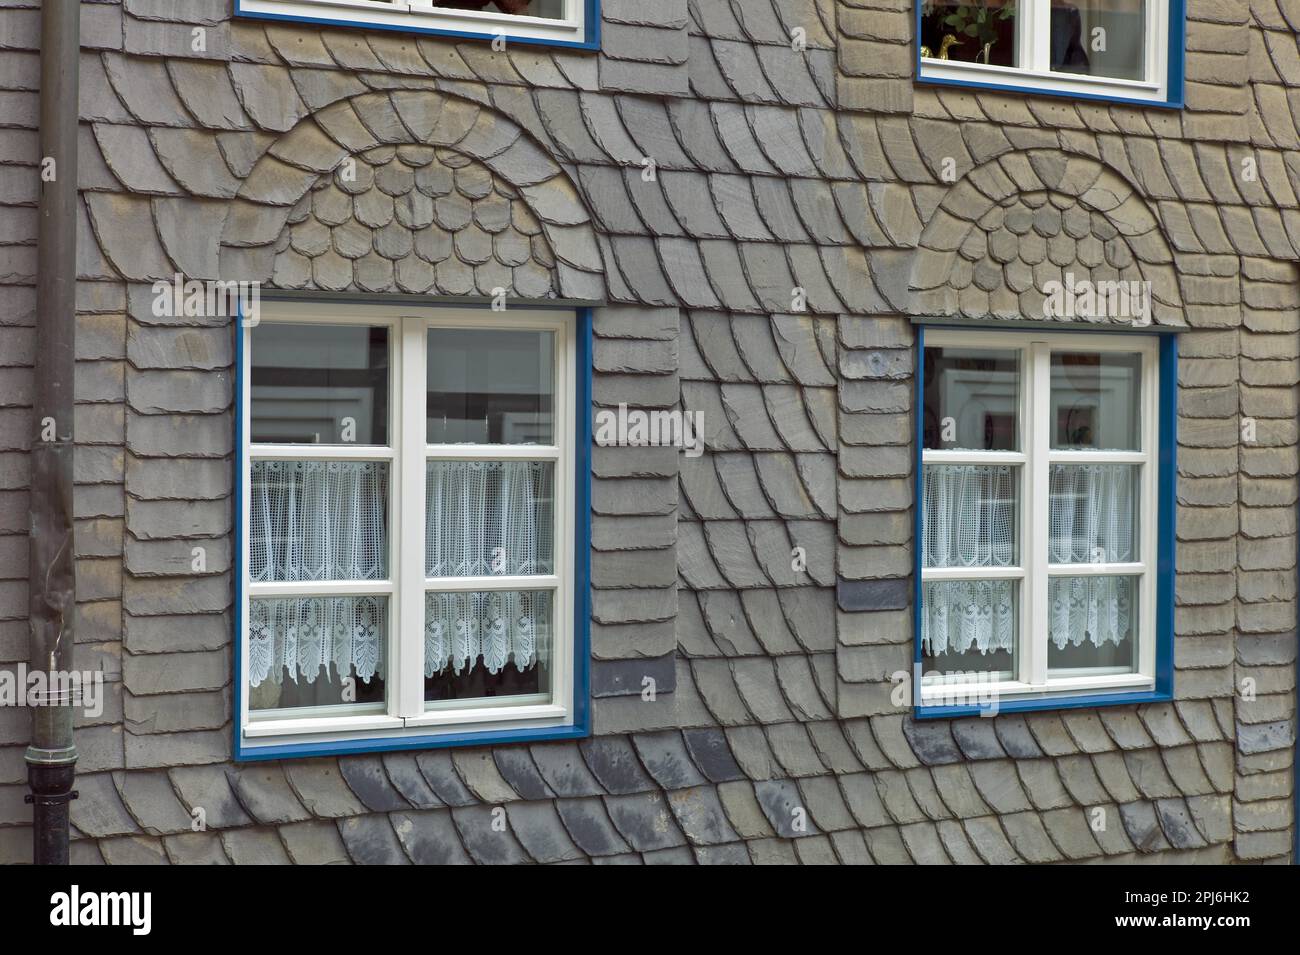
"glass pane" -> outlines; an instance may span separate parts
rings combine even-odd
[[[251,331],[251,442],[256,443],[310,443],[388,445],[388,332],[386,328],[262,322]]]
[[[387,577],[388,549],[387,521],[388,463],[380,462],[306,461],[259,461],[253,461],[250,488],[250,577],[253,582],[282,581],[379,580]]]
[[[250,708],[257,711],[359,704],[382,704],[384,700],[384,669],[386,654],[388,600],[379,596],[303,597],[250,599],[248,668]]]
[[[565,0],[432,0],[434,7],[448,8],[460,11],[469,10],[481,10],[491,13],[501,13],[538,18],[563,19],[565,10]],[[415,5],[424,5],[431,0],[417,0]]]
[[[1135,354],[1084,352],[1054,352],[1051,356],[1051,405],[1052,447],[1058,449],[1141,450],[1140,415],[1141,355]]]
[[[1050,34],[1051,70],[1118,79],[1141,80],[1145,78],[1145,0],[1072,0],[1068,3],[1054,2],[1051,7]]]
[[[554,336],[549,332],[434,328],[429,331],[427,375],[427,441],[432,444],[473,443],[508,444],[552,444]]]
[[[1019,355],[1015,350],[1002,350],[926,347],[924,358],[924,448],[932,450],[1018,450]]]
[[[1102,563],[1133,562],[1139,559],[1138,518],[1139,466],[1118,464],[1054,464],[1049,467],[1049,560],[1053,563]]]
[[[1052,671],[1085,669],[1096,672],[1122,673],[1135,671],[1137,611],[1136,584],[1139,578],[1128,576],[1091,576],[1087,577],[1054,577],[1049,579],[1049,629],[1048,670]]]
[[[426,481],[426,577],[447,577],[550,574],[554,572],[554,463],[537,461],[453,461],[437,460],[428,462]]]
[[[922,666],[924,675],[934,674],[949,679],[962,672],[976,673],[986,678],[1010,679],[1014,671],[1017,625],[1016,582],[1008,580],[928,581],[922,585]]]
[[[923,560],[926,567],[1012,566],[1017,562],[1016,518],[1018,469],[1010,466],[926,465],[923,470]]]
[[[426,702],[549,694],[551,682],[550,670],[553,627],[553,599],[550,591],[504,591],[498,592],[426,593],[425,654],[425,698]]]
[[[1016,24],[1018,0],[921,0],[921,57],[1012,67],[1019,65]]]

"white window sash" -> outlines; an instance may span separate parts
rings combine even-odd
[[[1014,351],[1020,356],[1018,423],[1021,452],[921,450],[921,464],[1020,464],[1019,563],[1013,566],[921,568],[921,583],[944,580],[1005,579],[1019,581],[1015,680],[978,684],[940,677],[923,680],[920,693],[922,703],[942,702],[945,697],[978,698],[992,694],[1003,700],[1045,698],[1089,692],[1115,692],[1154,688],[1157,645],[1156,635],[1158,455],[1159,425],[1158,341],[1154,336],[1054,333],[1011,336],[979,331],[932,329],[926,331],[925,346]],[[1121,563],[1052,564],[1048,553],[1049,505],[1049,464],[1058,462],[1123,463],[1139,465],[1138,508],[1139,560]],[[1051,450],[1050,359],[1053,352],[1091,351],[1142,355],[1139,400],[1141,451]],[[1138,615],[1133,627],[1137,648],[1135,672],[1110,674],[1093,671],[1048,673],[1049,621],[1048,589],[1051,578],[1104,575],[1137,578]],[[920,496],[914,506],[925,506]]]
[[[518,39],[572,43],[584,42],[587,27],[585,0],[565,0],[565,12],[561,18],[547,18],[490,11],[463,10],[438,6],[435,0],[237,0],[239,12],[247,15],[335,20],[341,23],[403,29],[441,31],[492,36],[502,35]]]
[[[389,446],[251,444],[251,358],[256,334],[246,334],[242,368],[241,416],[245,465],[242,472],[241,558],[240,717],[243,738],[265,745],[287,737],[298,743],[398,738],[412,731],[545,728],[571,725],[574,718],[574,552],[576,475],[572,455],[576,417],[576,326],[573,312],[516,309],[506,314],[486,310],[279,302],[263,304],[259,323],[296,323],[383,326],[389,329]],[[382,460],[390,463],[388,580],[251,583],[249,571],[252,463],[257,460],[301,460]],[[250,601],[259,597],[321,596],[384,596],[389,601],[384,703],[255,712],[250,709],[248,675]],[[542,460],[555,462],[553,575],[425,578],[424,546],[426,461],[433,460]],[[425,440],[427,333],[434,327],[548,331],[554,335],[552,445],[428,445]],[[551,688],[545,695],[425,703],[424,696],[424,622],[426,592],[511,591],[548,591],[552,599]]]
[[[1138,80],[1098,77],[1050,70],[1050,18],[1051,0],[1020,0],[1016,21],[1016,41],[1020,65],[1015,68],[949,60],[920,58],[920,76],[925,79],[938,79],[1095,96],[1103,96],[1157,102],[1167,101],[1170,92],[1168,79],[1171,32],[1169,0],[1147,0],[1144,21],[1144,79]]]

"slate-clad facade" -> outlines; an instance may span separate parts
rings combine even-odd
[[[1158,109],[916,84],[912,0],[603,0],[600,53],[231,18],[229,0],[87,0],[82,7],[76,486],[79,667],[103,668],[109,699],[101,717],[79,720],[74,862],[802,862],[806,863],[1289,862],[1294,843],[1297,395],[1300,378],[1300,49],[1300,7],[1282,0],[1189,0],[1185,109]],[[174,277],[254,280],[273,290],[465,299],[508,287],[512,299],[594,304],[593,405],[702,411],[706,453],[692,459],[671,448],[592,448],[591,738],[581,741],[240,763],[232,759],[234,342],[232,322],[155,316],[152,284]],[[915,319],[953,317],[985,323],[1042,315],[1043,283],[1068,271],[1151,282],[1155,324],[1179,330],[1173,703],[916,721],[890,679],[913,661]],[[28,464],[34,329],[39,3],[0,0],[0,664],[26,660]],[[32,837],[23,759],[30,715],[0,708],[0,862],[27,861]],[[192,572],[193,547],[206,549],[206,571]],[[355,180],[334,176],[345,159],[356,159]]]

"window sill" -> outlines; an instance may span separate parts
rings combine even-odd
[[[1018,93],[1137,104],[1154,107],[1182,108],[1181,93],[1176,99],[1171,95],[1168,82],[1154,83],[1098,78],[1066,73],[1046,73],[964,62],[921,58],[918,51],[915,74],[919,82]]]
[[[234,15],[249,18],[390,31],[419,35],[452,37],[489,41],[500,39],[506,42],[591,50],[599,50],[599,17],[597,0],[581,0],[582,14],[577,20],[551,20],[486,12],[434,7],[432,0],[405,0],[402,6],[383,0],[235,0]]]
[[[949,703],[943,699],[961,699],[963,687],[934,688],[941,691],[913,706],[913,717],[918,720],[981,716],[991,717],[1003,713],[1058,710],[1144,703],[1168,702],[1173,699],[1173,693],[1157,689],[1155,679],[1126,677],[1121,680],[1112,680],[1112,687],[1103,686],[1101,681],[1095,681],[1092,686],[1069,690],[1057,689],[1022,692],[1006,695],[995,694],[986,702],[978,702],[979,687],[971,687],[965,698],[975,698],[977,702]],[[986,687],[983,694],[990,695]]]
[[[560,725],[422,734],[402,733],[341,738],[336,735],[326,739],[310,739],[290,742],[279,736],[277,741],[258,744],[237,740],[233,757],[238,762],[303,758],[460,747],[582,739],[591,735],[587,724],[566,723]]]

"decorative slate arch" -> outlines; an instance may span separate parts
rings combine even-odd
[[[272,281],[277,256],[287,245],[286,227],[308,193],[349,159],[387,147],[433,147],[455,153],[483,167],[525,203],[539,224],[554,263],[553,297],[594,301],[605,297],[604,265],[589,213],[570,177],[521,126],[499,113],[470,100],[431,90],[399,90],[390,92],[370,92],[337,102],[304,118],[274,142],[253,167],[230,204],[220,244],[221,275],[228,279]]]
[[[906,302],[896,304],[912,315],[999,319],[1043,318],[1047,282],[1063,282],[1071,274],[1076,281],[1149,281],[1153,322],[1183,326],[1182,303],[1173,257],[1158,220],[1143,197],[1115,171],[1092,158],[1047,150],[1006,153],[973,169],[949,190],[923,229],[910,277]]]

